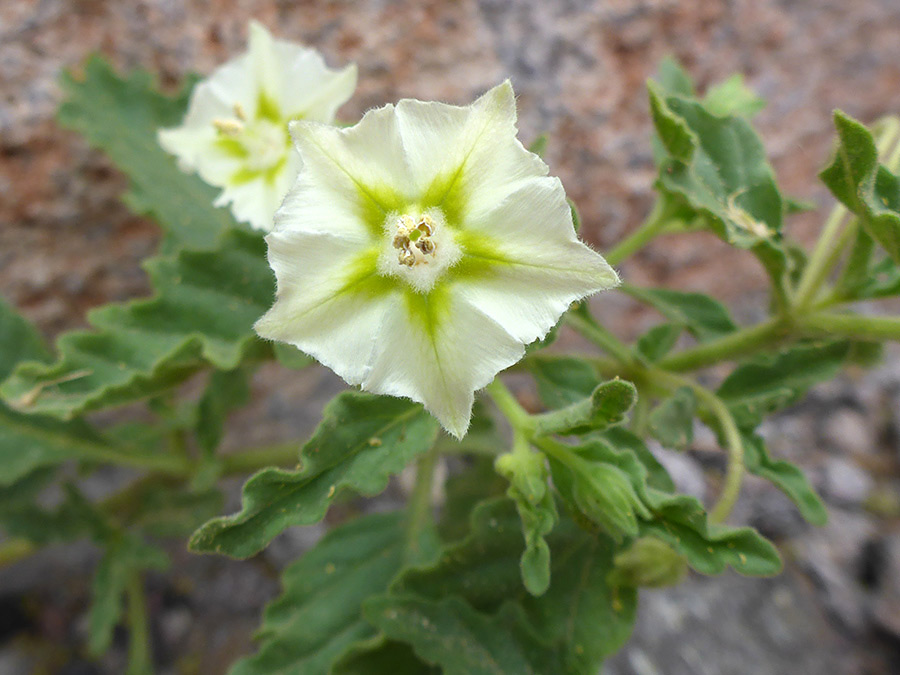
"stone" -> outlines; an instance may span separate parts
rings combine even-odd
[[[879,583],[874,594],[873,617],[878,626],[900,640],[900,534],[895,534],[882,542],[880,558]]]
[[[879,451],[876,437],[877,431],[876,426],[861,413],[849,408],[840,408],[827,416],[822,431],[823,440],[834,450],[841,453],[849,453],[857,455],[871,455]]]
[[[829,457],[825,464],[824,492],[829,501],[846,506],[860,506],[871,493],[874,487],[874,482],[871,476],[851,460],[840,457]]]

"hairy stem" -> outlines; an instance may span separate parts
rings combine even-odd
[[[842,314],[822,312],[803,316],[798,319],[798,325],[800,329],[808,333],[864,339],[876,339],[896,341],[900,341],[900,318],[890,317],[863,316],[855,314]]]
[[[614,266],[619,264],[639,250],[661,233],[670,220],[671,212],[671,206],[669,200],[664,198],[659,198],[650,213],[645,220],[634,232],[619,243],[605,255],[607,262]]]
[[[416,477],[408,506],[408,520],[406,534],[406,559],[408,563],[413,564],[422,560],[421,538],[427,529],[433,525],[432,499],[433,481],[436,466],[440,457],[439,453],[433,449],[418,458],[416,466]]]
[[[672,388],[687,386],[693,390],[698,399],[716,419],[720,426],[725,439],[725,446],[728,456],[728,464],[723,488],[718,500],[710,510],[710,520],[719,524],[728,518],[739,495],[745,471],[744,466],[744,450],[742,438],[733,417],[724,402],[713,392],[690,379],[664,372],[655,368],[647,372],[648,377]]]
[[[754,326],[742,329],[726,336],[675,353],[660,360],[657,364],[660,368],[674,372],[683,372],[695,370],[713,365],[719,362],[751,354],[768,345],[779,342],[790,333],[786,323],[781,317],[773,317]]]
[[[624,365],[628,366],[632,365],[634,359],[630,349],[610,332],[605,328],[591,319],[581,314],[570,311],[564,315],[564,321],[584,337],[598,346]]]
[[[150,636],[147,613],[147,609],[143,578],[142,574],[138,572],[133,572],[128,579],[126,590],[127,598],[127,620],[130,631],[129,642],[129,654],[127,675],[152,675],[153,669]]]

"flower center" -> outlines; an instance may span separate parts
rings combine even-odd
[[[418,292],[426,293],[431,290],[439,277],[461,257],[461,250],[455,239],[452,230],[446,226],[443,215],[439,209],[430,209],[424,212],[390,213],[386,219],[384,225],[385,238],[379,258],[378,269],[381,275],[403,278]]]
[[[281,163],[289,148],[289,140],[286,123],[277,122],[265,117],[249,121],[241,105],[237,102],[234,106],[234,119],[216,119],[213,123],[221,138],[230,144],[236,144],[236,148],[243,157],[248,169],[255,171],[265,171]]]
[[[398,262],[408,267],[414,267],[421,264],[427,264],[435,258],[436,246],[433,239],[435,228],[434,220],[426,213],[417,221],[408,215],[404,215],[399,218],[395,235],[392,244],[394,248],[398,250]]]

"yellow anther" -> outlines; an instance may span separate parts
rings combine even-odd
[[[218,132],[230,136],[235,136],[243,132],[244,126],[240,121],[231,119],[215,119],[212,124]]]

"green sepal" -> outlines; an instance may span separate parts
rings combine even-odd
[[[837,199],[858,216],[864,228],[888,253],[896,263],[900,265],[900,178],[879,163],[877,147],[870,131],[862,124],[840,111],[834,111],[834,121],[838,135],[838,141],[833,162],[818,175]]]
[[[688,387],[681,387],[650,412],[649,419],[649,429],[651,434],[665,447],[677,450],[685,450],[693,440],[693,422],[697,407],[697,401],[692,389]]]
[[[530,594],[537,596],[545,593],[550,583],[550,550],[545,538],[553,529],[559,520],[553,494],[548,485],[549,474],[544,456],[524,448],[499,457],[495,463],[496,471],[511,482],[506,495],[515,502],[522,524],[525,548],[520,561],[523,583]]]
[[[633,453],[646,472],[646,481],[648,486],[666,492],[674,492],[675,486],[668,472],[647,447],[642,439],[624,427],[618,426],[609,429],[600,434],[599,438],[615,449],[622,450]]]
[[[614,558],[615,567],[609,578],[612,584],[619,586],[658,588],[676,585],[683,581],[688,571],[687,560],[666,543],[654,537],[641,537],[632,542],[629,547],[616,554]]]
[[[65,98],[58,111],[59,124],[83,133],[91,145],[104,151],[114,163],[130,179],[131,187],[124,200],[138,215],[149,215],[166,230],[164,249],[171,250],[183,246],[202,248],[213,246],[221,232],[236,225],[229,210],[212,206],[220,191],[202,182],[201,178],[180,172],[175,159],[157,143],[157,129],[180,125],[186,111],[192,81],[172,98],[157,92],[152,76],[147,71],[135,71],[124,77],[117,74],[104,59],[96,55],[89,58],[78,71],[63,73],[60,82]]]
[[[321,520],[338,492],[348,488],[364,496],[372,496],[384,490],[391,475],[400,472],[414,457],[432,448],[438,432],[438,424],[421,406],[408,400],[350,391],[340,394],[325,407],[322,421],[314,434],[299,453],[298,470],[264,469],[249,479],[242,489],[242,510],[236,514],[211,520],[195,532],[188,545],[192,551],[203,553],[218,553],[238,558],[246,558],[260,551],[276,536],[289,526],[313,524]]]
[[[578,435],[605,429],[623,421],[627,413],[637,401],[637,391],[632,383],[617,378],[597,385],[589,397],[565,407],[535,416],[535,433],[539,435],[550,435],[554,434],[569,435],[573,434]]]

